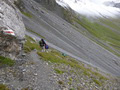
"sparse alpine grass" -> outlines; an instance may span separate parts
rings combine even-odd
[[[6,85],[2,84],[0,84],[0,90],[10,90]]]
[[[56,68],[54,69],[56,73],[61,74],[65,73],[63,72],[65,71],[60,70]]]
[[[104,81],[108,80],[108,79],[99,73],[95,72],[93,72],[90,68],[86,68],[85,69],[84,64],[82,64],[74,59],[68,56],[63,56],[61,52],[58,51],[51,48],[52,49],[48,52],[40,52],[41,50],[41,48],[40,48],[38,43],[32,38],[28,36],[26,36],[26,42],[24,46],[24,48],[26,52],[30,52],[35,49],[39,51],[37,53],[42,59],[43,60],[44,60],[48,62],[50,62],[56,65],[56,64],[60,66],[61,65],[66,65],[72,67],[70,68],[74,68],[73,70],[80,70],[83,72],[78,74],[86,76],[90,78],[91,78],[93,82],[94,82],[98,85],[100,86],[102,85]],[[55,72],[62,75],[62,74],[66,72],[62,70],[64,69],[58,69],[57,67],[53,69],[55,70]],[[77,73],[75,71],[72,72],[75,73],[73,72]]]
[[[54,50],[48,53],[46,52],[37,52],[40,57],[44,60],[49,62],[59,64],[57,65],[63,64],[69,66],[70,66],[75,69],[77,70],[81,69],[79,70],[82,70],[83,73],[79,73],[81,74],[89,77],[90,79],[92,75],[92,78],[93,76],[94,78],[91,79],[93,79],[93,82],[94,82],[100,86],[103,84],[101,83],[109,79],[107,79],[107,78],[100,74],[96,72],[93,72],[91,69],[85,68],[83,64],[81,64],[77,61],[73,59],[68,56],[67,57],[61,56],[63,55],[59,52]],[[53,69],[57,72],[56,73],[62,74],[64,72],[62,70],[58,69]],[[99,78],[97,79],[101,81],[98,81],[95,79],[94,79],[95,78],[98,77],[96,78]]]
[[[99,80],[93,79],[93,83],[94,81],[97,85],[102,86],[102,84]]]
[[[27,12],[25,12],[21,11],[22,14],[30,18],[32,18],[33,17],[31,13]]]
[[[37,50],[41,50],[41,49],[38,43],[32,38],[28,36],[26,36],[26,41],[24,45],[24,50],[26,53],[30,52],[35,49]]]
[[[39,36],[44,39],[45,39],[45,37],[37,33],[33,30],[28,28],[26,28],[26,30],[37,35],[38,36]]]
[[[15,63],[15,61],[14,61],[9,58],[5,58],[7,57],[0,56],[0,66],[4,65],[13,66]]]
[[[94,22],[93,20],[93,22],[88,19],[84,17],[80,18],[82,19],[77,19],[75,16],[73,19],[73,22],[75,22],[79,24],[87,30],[90,34],[94,36],[94,38],[98,38],[96,39],[101,40],[105,43],[106,43],[112,47],[117,50],[120,50],[120,46],[119,48],[120,44],[120,37],[119,33],[115,32],[118,31],[119,31],[119,26],[118,26],[113,23],[112,25],[112,22],[108,22],[107,20],[98,20],[98,22]],[[110,48],[105,46],[105,45],[99,43],[97,43],[113,53],[119,56],[120,56],[120,54],[116,52]],[[116,29],[116,31],[112,30],[111,27],[112,28]],[[99,24],[101,23],[104,25]],[[109,27],[107,27],[108,25]],[[110,26],[111,28],[109,28]],[[85,30],[84,32],[86,32]],[[97,42],[96,40],[95,42]]]

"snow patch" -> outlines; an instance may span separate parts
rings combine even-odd
[[[104,5],[104,2],[111,1],[118,2],[119,1],[120,3],[120,0],[56,0],[56,2],[60,5],[65,8],[70,8],[75,11],[79,13],[80,14],[88,16],[95,16],[104,17],[102,16],[111,17],[115,17],[119,14],[120,10],[120,9],[115,7],[109,6]]]

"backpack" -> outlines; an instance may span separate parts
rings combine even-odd
[[[49,47],[46,43],[45,45],[45,49],[49,49]]]
[[[39,44],[42,48],[44,45],[42,41],[39,41]]]

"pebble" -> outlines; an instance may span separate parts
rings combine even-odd
[[[27,71],[25,70],[27,69],[23,69],[23,72]]]
[[[45,64],[48,65],[48,63]]]
[[[35,73],[33,74],[36,76],[39,74]]]

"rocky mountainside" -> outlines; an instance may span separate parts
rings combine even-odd
[[[65,19],[64,14],[65,9],[59,5],[57,4],[55,0],[34,0],[39,3],[44,7],[56,14],[61,17]]]
[[[115,28],[115,24],[111,24],[115,22],[108,23],[109,19],[104,19],[102,22],[102,19],[94,19],[97,21],[90,21],[91,18],[89,19],[84,16],[80,15],[79,14],[75,16],[71,14],[71,11],[70,14],[68,10],[63,13],[65,17],[69,19],[67,20],[72,22],[69,23],[67,22],[62,18],[50,11],[45,8],[42,7],[41,3],[37,3],[33,0],[25,0],[27,1],[22,0],[24,4],[25,8],[23,9],[26,10],[26,15],[25,12],[23,18],[26,28],[27,26],[28,30],[34,32],[34,33],[43,37],[51,43],[65,50],[73,55],[78,57],[77,59],[94,66],[98,67],[103,70],[112,72],[114,74],[119,75],[120,73],[118,72],[120,67],[120,58],[117,56],[113,54],[115,54],[119,55],[119,37],[120,39],[119,32],[119,26]]]
[[[116,2],[106,2],[105,4],[109,6],[111,6],[115,7],[120,8],[120,2],[114,3]]]
[[[119,37],[120,39],[119,34],[120,34],[119,29],[120,28],[119,25],[120,25],[119,23],[120,19],[119,18],[119,14],[117,16],[117,13],[113,12],[114,11],[116,11],[114,9],[117,9],[119,13],[119,5],[120,5],[118,0],[114,0],[110,2],[111,1],[104,2],[104,3],[108,9],[108,7],[109,7],[113,8],[113,10],[112,12],[112,10],[110,11],[108,10],[110,13],[114,15],[115,16],[103,16],[106,15],[107,14],[102,13],[101,11],[100,17],[96,16],[92,15],[94,16],[89,16],[89,14],[88,12],[87,16],[79,13],[77,13],[71,9],[70,9],[69,5],[68,7],[66,6],[60,7],[55,1],[53,6],[51,3],[52,3],[52,2],[48,0],[45,1],[41,0],[41,3],[39,0],[40,5],[41,5],[48,9],[51,7],[54,7],[50,10],[59,16],[63,17],[62,18],[70,23],[79,29],[78,31],[80,32],[89,38],[93,40],[111,52],[118,56],[120,56],[119,43]],[[96,11],[97,10],[93,10],[93,11],[89,11],[92,13],[94,11],[95,13]],[[56,10],[56,7],[59,7],[59,10]],[[78,2],[82,4],[82,0],[81,2]],[[60,13],[62,12],[62,14],[58,14]],[[105,33],[107,34],[103,34],[103,32]],[[87,11],[86,8],[85,11]],[[55,0],[58,1],[60,0]],[[88,1],[90,0],[85,0]],[[105,15],[101,15],[103,14],[104,14]],[[34,0],[36,1],[38,0]],[[66,0],[62,0],[64,1]],[[113,7],[117,7],[115,8]],[[83,1],[84,3],[84,0]]]
[[[6,27],[15,31],[15,36],[7,35],[0,31],[0,89],[5,90],[62,90],[99,90],[103,89],[108,90],[112,89],[115,90],[119,90],[120,86],[119,78],[113,76],[111,75],[116,75],[116,76],[120,75],[119,73],[120,67],[119,57],[116,56],[95,43],[89,39],[85,35],[81,35],[84,34],[71,24],[75,23],[76,26],[76,22],[70,22],[74,19],[71,13],[64,9],[57,4],[56,4],[55,0],[37,0],[39,3],[34,2],[34,0],[2,0],[0,3],[0,23],[1,27]],[[38,44],[38,40],[40,40],[40,37],[44,38],[49,41],[48,45],[50,45],[50,49],[43,52]],[[25,30],[24,23],[27,30],[32,32],[27,33],[25,42],[24,47],[24,51],[27,53],[23,55],[20,54],[22,49],[22,44],[21,40],[25,37]],[[104,68],[103,72],[96,68],[89,66],[94,63],[95,65]],[[62,50],[61,52],[54,50],[56,47]],[[70,56],[75,57],[75,55],[79,57],[75,59],[71,57]],[[21,14],[22,13],[24,24],[22,22]],[[18,6],[21,11],[20,13],[16,6]],[[22,1],[23,6],[22,7],[19,1]],[[90,65],[82,62],[92,63]],[[43,8],[42,6],[46,7],[47,9]],[[63,20],[65,18],[68,22]],[[105,73],[110,72],[109,75]],[[52,49],[51,46],[55,46]],[[9,56],[11,58],[5,58]],[[82,61],[76,61],[80,59]],[[86,30],[84,29],[80,28],[82,30]],[[78,24],[77,22],[78,26],[81,26]],[[52,12],[48,11],[51,10]],[[62,18],[58,17],[61,16]],[[67,53],[65,53],[68,52],[68,56]],[[13,60],[10,59],[15,59]]]

